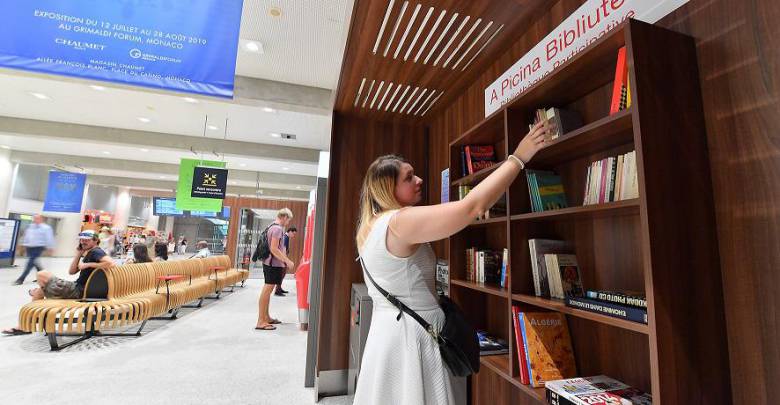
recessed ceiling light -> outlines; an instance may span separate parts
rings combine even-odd
[[[159,176],[160,179],[164,179],[167,177],[165,176]]]
[[[296,189],[301,189],[301,186],[296,186]]]
[[[269,8],[269,15],[271,15],[273,17],[278,18],[282,16],[282,11],[280,7],[276,6]]]
[[[109,155],[112,153],[109,151],[102,151],[103,154]]]
[[[140,151],[145,152],[149,152],[149,149],[143,148],[141,148]]]
[[[143,123],[149,123],[151,120],[149,118],[143,117],[137,117],[138,121],[142,122]]]
[[[290,170],[289,167],[283,167],[283,170],[288,171],[286,170]]]
[[[231,184],[236,185],[239,183],[236,181],[232,181]]]
[[[90,85],[89,87],[93,89],[93,90],[100,91],[105,91],[106,89],[106,87],[98,85]]]
[[[245,49],[250,52],[257,53],[263,53],[262,46],[259,42],[249,41],[245,43]]]
[[[209,125],[206,127],[210,130],[219,130],[219,127],[214,125]]]
[[[241,163],[240,166],[242,167],[246,167],[247,166],[246,163]]]
[[[191,97],[183,97],[183,100],[186,102],[196,104],[194,103],[199,103],[199,100],[196,99]]]
[[[279,133],[270,133],[270,137],[271,136],[275,138],[280,138],[281,136],[281,134]]]
[[[49,100],[50,98],[50,97],[43,93],[31,92],[30,94],[34,97],[41,100]]]
[[[0,148],[5,149],[10,149],[10,147],[6,145],[0,145]]]
[[[277,110],[269,107],[264,107],[263,110],[264,112],[271,113],[276,113]]]

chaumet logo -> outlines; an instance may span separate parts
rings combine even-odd
[[[212,186],[216,187],[217,185],[217,174],[214,174],[204,173],[203,178],[202,185],[205,186]]]

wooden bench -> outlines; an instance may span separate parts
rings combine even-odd
[[[175,319],[179,308],[199,299],[198,308],[207,295],[214,294],[218,297],[227,286],[233,288],[240,282],[242,287],[249,274],[247,270],[231,268],[229,256],[215,256],[208,258],[124,265],[103,270],[94,270],[86,283],[84,294],[81,300],[46,299],[30,302],[22,307],[19,314],[19,327],[26,332],[44,332],[48,335],[51,349],[58,350],[94,336],[139,336],[148,319]],[[128,326],[142,323],[135,333],[106,333],[101,330]],[[159,291],[159,278],[170,275],[183,275],[183,277],[169,282],[167,290]],[[61,345],[57,340],[57,336],[78,336],[75,340]],[[171,313],[171,317],[163,318],[158,316]]]

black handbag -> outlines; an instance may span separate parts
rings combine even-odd
[[[437,333],[429,323],[413,310],[378,285],[368,271],[361,257],[359,259],[363,268],[371,282],[386,299],[400,310],[396,319],[400,320],[402,313],[406,313],[414,319],[435,339],[438,344],[442,358],[454,376],[464,377],[478,372],[480,367],[479,356],[479,346],[477,334],[473,327],[466,319],[459,307],[447,297],[443,295],[439,297],[439,304],[445,315],[445,321],[441,331]]]

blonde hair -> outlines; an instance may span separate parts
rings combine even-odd
[[[293,218],[293,214],[291,210],[288,208],[281,208],[277,213],[277,218],[287,217],[287,218],[291,219]]]
[[[365,175],[361,191],[358,223],[356,235],[356,242],[359,250],[361,248],[367,237],[374,219],[385,211],[402,208],[395,196],[396,183],[403,163],[408,163],[404,158],[396,155],[386,155],[378,158],[370,165]]]

